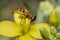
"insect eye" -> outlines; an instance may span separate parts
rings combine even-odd
[[[25,12],[23,9],[23,14]]]
[[[31,19],[31,21],[34,21],[36,18],[36,16],[32,16]]]

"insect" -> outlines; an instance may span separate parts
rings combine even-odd
[[[35,20],[36,18],[37,17],[25,8],[17,8],[13,11],[16,12],[17,12],[25,16],[25,17],[30,19],[31,21],[31,22]],[[20,16],[21,16],[21,15],[20,14]]]

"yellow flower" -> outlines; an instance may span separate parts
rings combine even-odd
[[[17,40],[36,40],[36,39],[32,37],[31,37],[28,33],[24,35],[19,37]]]
[[[23,34],[21,33],[22,27],[22,25],[19,25],[13,22],[7,20],[5,21],[1,21],[0,24],[0,35],[2,35],[8,37],[15,37]]]
[[[49,19],[50,23],[56,27],[56,29],[59,25],[60,21],[60,7],[58,7],[54,10],[53,10],[49,17]]]
[[[36,24],[32,25],[29,31],[29,34],[33,37],[38,39],[42,39],[44,37],[42,37],[40,32],[39,29],[43,27],[44,29],[45,27],[46,31],[47,29],[50,34],[50,26],[46,23],[39,23],[41,24]]]

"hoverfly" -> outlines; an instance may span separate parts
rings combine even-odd
[[[25,15],[25,17],[30,19],[32,23],[36,18],[36,15],[33,14],[25,8],[17,8],[13,11],[15,12],[15,11],[22,14],[23,15]]]

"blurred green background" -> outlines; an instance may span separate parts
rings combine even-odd
[[[23,5],[22,6],[22,1],[20,0],[0,0],[0,21],[3,20],[13,20],[13,18],[12,13],[15,8],[22,7]]]
[[[21,0],[0,0],[0,21],[3,20],[7,20],[5,19],[9,20],[13,20],[13,16],[12,13],[15,8],[22,7],[22,8],[25,7],[27,8],[25,5],[26,2],[29,7],[29,4],[31,9],[30,10],[31,10],[35,13],[33,14],[37,13],[35,12],[38,7],[39,1],[41,0],[23,0],[25,1]],[[23,2],[24,2],[24,3],[23,4]],[[31,7],[32,7],[33,8],[31,8]]]

